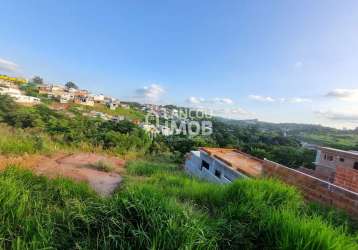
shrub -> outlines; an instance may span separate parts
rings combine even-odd
[[[105,172],[112,172],[114,170],[114,166],[110,163],[106,161],[101,160],[97,162],[96,163],[89,166],[90,167],[91,167],[97,170]]]

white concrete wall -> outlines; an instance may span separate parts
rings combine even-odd
[[[238,178],[246,178],[246,176],[234,170],[229,166],[219,160],[212,157],[203,152],[199,151],[192,151],[189,158],[185,161],[185,168],[186,172],[193,176],[195,176],[208,181],[222,184],[229,183],[233,181]],[[209,170],[201,166],[203,160],[209,163]],[[219,179],[215,174],[215,169],[222,173]]]

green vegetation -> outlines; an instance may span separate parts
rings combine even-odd
[[[188,177],[175,167],[168,165],[163,168],[160,164],[140,162],[131,162],[128,167],[129,173],[147,177],[142,185],[153,188],[169,197],[174,197],[183,204],[189,205],[206,214],[208,218],[212,220],[211,225],[217,236],[217,244],[219,249],[358,249],[358,238],[354,231],[348,229],[347,224],[339,224],[325,218],[326,213],[322,212],[317,206],[305,205],[301,196],[294,188],[273,180],[239,180],[230,185],[222,186],[201,181]],[[339,213],[335,212],[331,219]],[[149,170],[145,171],[146,164]]]
[[[89,167],[100,171],[107,172],[112,172],[114,170],[114,166],[111,164],[105,161],[101,160],[97,162],[96,163],[89,166]]]
[[[345,150],[358,150],[358,134],[357,132],[349,131],[334,131],[336,132],[327,133],[323,132],[309,133],[303,133],[302,132],[301,137],[304,141],[320,145],[324,145],[330,147],[337,148]]]
[[[213,118],[213,133],[209,136],[199,136],[191,137],[180,135],[176,135],[160,138],[156,138],[156,144],[157,151],[163,151],[163,145],[171,150],[171,152],[179,152],[182,156],[186,153],[196,148],[205,146],[210,147],[219,147],[238,148],[245,152],[260,158],[266,158],[285,165],[292,168],[296,168],[303,166],[310,168],[314,167],[312,163],[315,158],[315,152],[313,151],[302,148],[300,141],[296,138],[292,136],[285,136],[281,133],[277,131],[263,131],[255,126],[243,126],[220,121],[219,119]]]
[[[63,148],[61,145],[52,141],[50,137],[43,133],[39,133],[35,131],[21,129],[19,128],[12,128],[6,125],[0,124],[0,155],[18,155],[26,153],[29,154],[50,154],[59,150]]]
[[[126,120],[115,123],[98,119],[93,119],[83,116],[78,113],[73,113],[71,117],[68,114],[55,111],[50,109],[45,105],[40,105],[33,107],[22,107],[14,103],[10,97],[0,95],[0,121],[16,129],[10,135],[8,139],[4,139],[3,148],[12,143],[16,146],[15,141],[20,140],[19,146],[12,151],[19,154],[24,153],[32,153],[40,151],[37,147],[41,141],[45,141],[44,145],[49,144],[59,145],[63,148],[90,148],[93,150],[104,150],[110,153],[121,155],[131,154],[141,155],[145,154],[151,145],[151,141],[149,137],[141,128]],[[28,132],[21,133],[21,129]],[[24,134],[31,134],[35,136],[28,136]],[[22,141],[26,136],[26,140]]]
[[[0,247],[4,249],[131,249],[192,249],[214,249],[216,242],[215,236],[203,215],[187,206],[180,204],[173,199],[165,197],[156,190],[144,186],[128,188],[108,199],[101,198],[88,189],[85,184],[75,184],[70,181],[61,179],[51,180],[41,177],[34,176],[29,172],[15,168],[9,168],[0,174],[0,235]]]
[[[176,166],[186,152],[201,146],[236,147],[260,157],[265,157],[293,167],[311,162],[312,152],[301,149],[299,140],[294,136],[286,136],[275,130],[262,130],[254,126],[245,127],[214,120],[214,133],[208,137],[199,136],[191,137],[180,135],[165,137],[159,136],[152,140],[142,129],[128,121],[114,123],[86,117],[80,113],[88,110],[84,107],[79,111],[75,105],[67,112],[54,111],[43,105],[32,107],[17,106],[8,96],[0,96],[0,155],[49,154],[58,151],[99,151],[134,158],[141,157],[147,159],[129,161],[123,185],[112,197],[102,198],[89,189],[87,185],[63,179],[48,180],[16,167],[10,167],[0,173],[0,249],[280,249],[358,249],[357,227],[344,213],[310,204],[305,204],[300,194],[293,188],[274,180],[239,180],[229,185],[218,185],[191,178]],[[90,167],[109,172],[114,169],[110,164],[100,161]],[[101,109],[106,107],[96,105]]]
[[[93,110],[115,116],[123,116],[130,119],[135,120],[144,121],[144,113],[138,110],[136,110],[132,108],[127,108],[119,107],[114,110],[112,110],[106,106],[102,104],[96,104],[92,107],[88,106],[73,105],[71,106],[80,107],[85,111],[88,112]]]
[[[358,237],[344,226],[335,225],[323,217],[317,208],[312,208],[305,205],[301,196],[295,189],[273,180],[239,180],[229,185],[217,185],[190,178],[172,164],[165,165],[142,161],[131,161],[128,166],[128,173],[124,187],[110,198],[100,198],[84,184],[79,184],[63,179],[50,180],[44,177],[39,177],[17,167],[9,167],[0,174],[0,248],[5,249],[188,249],[332,249],[352,250],[358,248]]]

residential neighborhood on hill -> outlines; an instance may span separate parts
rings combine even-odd
[[[15,1],[5,0],[1,2],[0,77],[0,250],[239,250],[358,250],[358,31],[358,0],[336,1],[318,0],[232,1],[151,1],[109,0]]]

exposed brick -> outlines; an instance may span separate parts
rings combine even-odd
[[[358,217],[358,193],[354,192],[354,191],[358,191],[358,183],[354,182],[358,179],[358,173],[352,173],[348,170],[343,168],[336,175],[334,183],[335,185],[303,173],[293,170],[281,165],[266,161],[264,165],[263,172],[264,176],[277,178],[286,183],[297,187],[302,193],[305,199],[336,207],[344,210],[355,217]],[[353,189],[353,192],[349,191]]]

